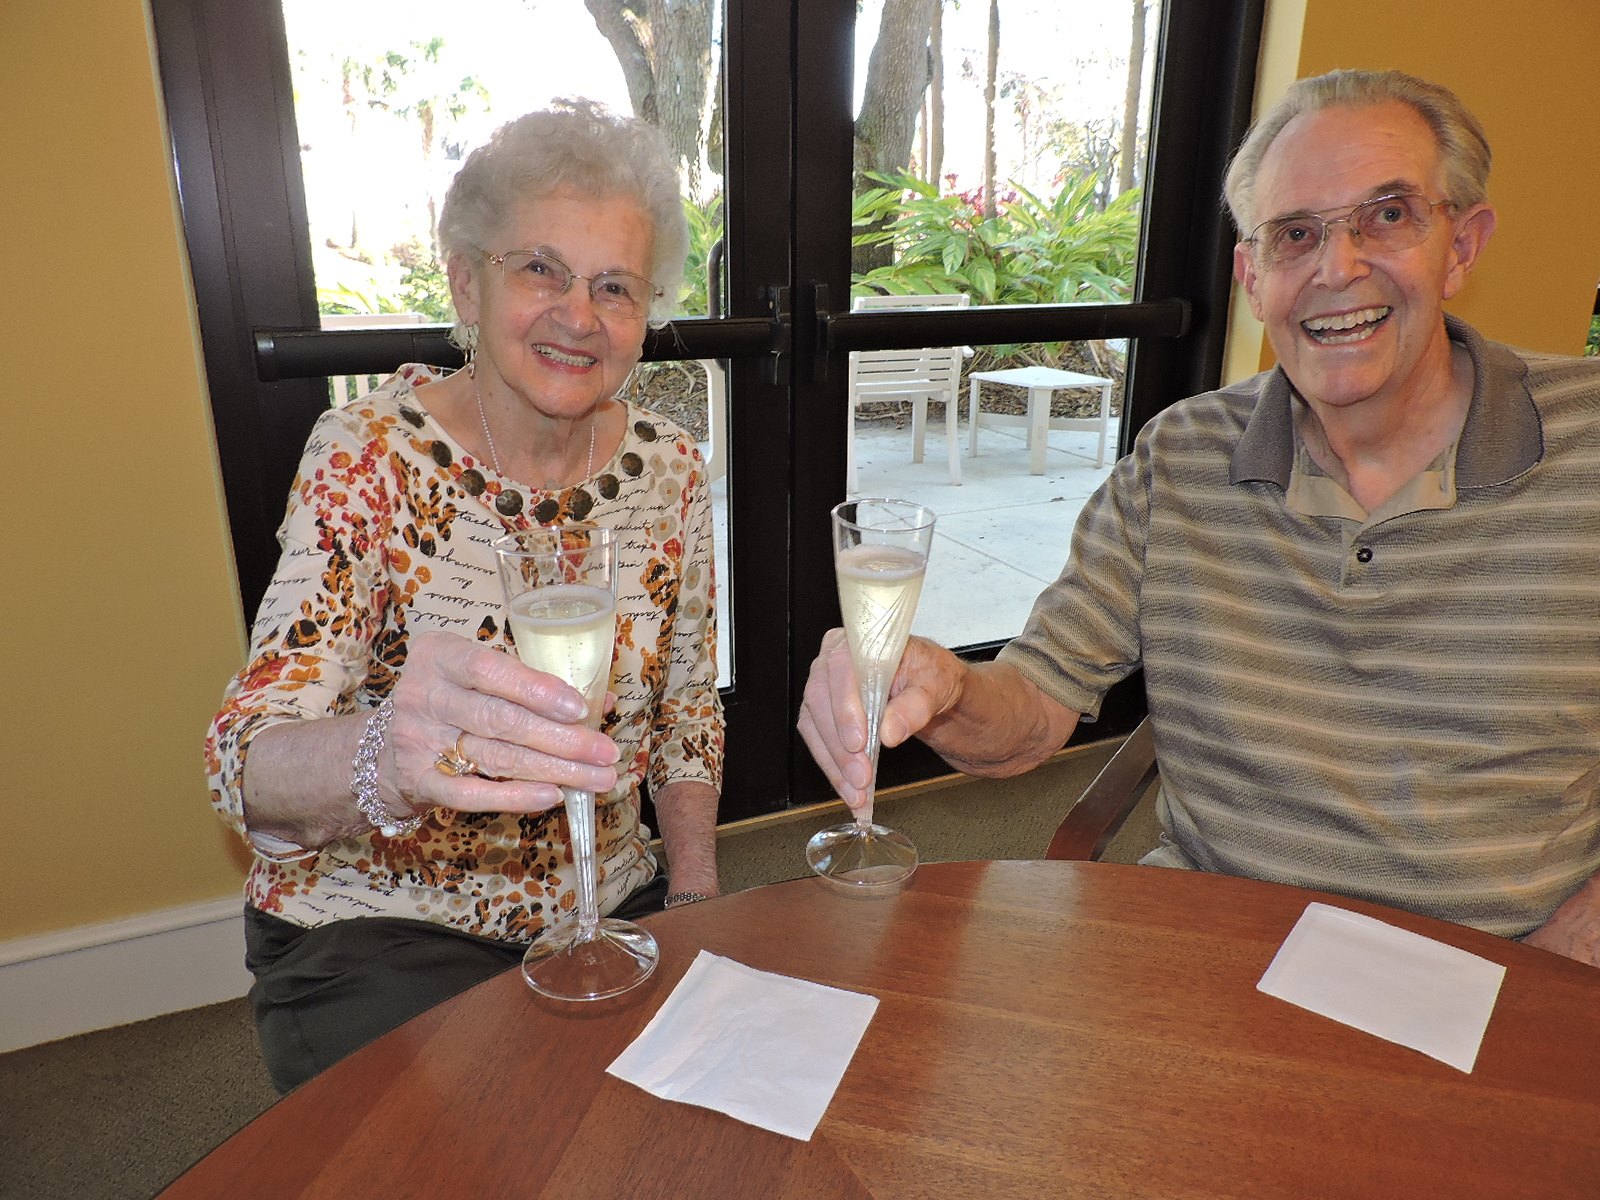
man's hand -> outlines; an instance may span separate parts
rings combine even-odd
[[[1558,908],[1544,924],[1521,940],[1526,943],[1600,968],[1600,876],[1593,876]]]
[[[797,725],[804,741],[836,792],[853,810],[863,803],[870,773],[865,714],[843,629],[830,629],[811,668]],[[890,696],[879,732],[882,745],[896,746],[924,729],[936,716],[957,702],[968,667],[955,655],[925,638],[910,638],[890,690]]]

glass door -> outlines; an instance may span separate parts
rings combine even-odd
[[[1029,0],[934,5],[925,37],[927,67],[889,48],[925,39],[909,7],[871,0],[860,9],[855,34],[851,311],[889,312],[1131,301],[1135,277],[1161,6]],[[1126,337],[1029,343],[1008,337],[1007,344],[904,350],[855,352],[847,368],[853,456],[847,486],[860,494],[904,496],[939,511],[936,545],[918,612],[919,631],[951,647],[1000,642],[1020,632],[1035,596],[1056,574],[1081,503],[1106,478],[1117,453],[1129,355]],[[920,390],[931,377],[943,399],[930,405]],[[898,102],[901,95],[918,95],[914,109]],[[1038,437],[1029,416],[1043,417]]]
[[[1016,632],[1030,600],[1063,562],[1070,513],[1151,411],[1217,380],[1231,241],[1217,201],[1222,162],[1247,113],[1262,0],[1133,0],[1125,7],[1072,0],[782,0],[491,0],[455,7],[413,0],[152,0],[245,608],[252,610],[276,555],[272,535],[305,432],[336,386],[350,392],[401,360],[449,362],[440,279],[429,248],[437,201],[461,157],[489,127],[559,94],[582,94],[660,123],[681,154],[695,242],[680,316],[649,339],[638,395],[696,433],[716,475],[722,674],[730,741],[723,821],[827,797],[793,729],[807,667],[825,629],[837,623],[826,512],[854,488],[904,493],[940,511],[948,540],[933,552],[946,599],[925,603],[929,634],[983,656]],[[871,354],[928,347],[958,347],[956,386],[946,399],[863,398],[851,370]],[[1041,408],[1006,372],[1028,369],[1108,381],[1047,392]],[[948,769],[914,748],[885,757],[885,783]],[[1000,545],[1001,525],[1035,531],[1021,548]],[[1044,432],[1028,446],[1029,417],[1043,414]],[[924,458],[910,461],[919,426]]]
[[[566,98],[594,99],[616,112],[644,114],[661,130],[681,165],[690,239],[687,275],[672,314],[684,320],[722,315],[725,167],[719,145],[721,36],[713,3],[683,4],[625,18],[623,4],[580,6],[555,0],[491,0],[455,7],[388,0],[281,0],[319,323],[321,330],[400,329],[453,322],[449,288],[436,247],[438,218],[446,192],[467,154],[507,120]],[[631,400],[685,428],[699,443],[715,482],[719,629],[730,631],[728,531],[728,357],[642,363],[626,388]],[[377,376],[333,376],[333,402],[361,394]],[[720,685],[733,684],[731,655],[721,654]],[[669,87],[680,101],[671,107],[658,100]],[[405,184],[372,186],[388,178]]]
[[[1219,199],[1222,169],[1249,116],[1262,6],[1249,0],[1093,2],[867,0],[806,2],[796,24],[793,442],[809,467],[795,473],[792,563],[797,586],[791,620],[795,693],[824,630],[838,621],[830,581],[827,509],[848,493],[892,492],[931,506],[941,517],[916,627],[971,657],[986,657],[1017,632],[1035,596],[1062,568],[1075,511],[1149,415],[1180,398],[1216,385],[1219,376],[1233,237]],[[869,355],[955,346],[961,380],[938,404],[899,397],[882,404],[863,380]],[[1133,678],[1105,702],[1099,726],[1080,725],[1079,738],[1126,732],[1143,712],[1142,681]],[[949,771],[916,743],[883,755],[879,784],[892,785]],[[796,748],[792,799],[824,799],[828,788]]]

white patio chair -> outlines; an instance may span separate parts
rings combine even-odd
[[[949,346],[940,348],[851,352],[849,356],[849,441],[847,451],[847,474],[849,491],[859,491],[854,438],[856,409],[863,403],[889,399],[904,399],[912,402],[912,462],[923,462],[928,401],[933,400],[944,403],[948,467],[952,485],[962,483],[958,439],[958,415],[962,357],[973,353],[969,347]],[[889,310],[898,311],[970,306],[970,296],[963,294],[934,294],[910,296],[864,296],[853,301],[852,311]]]
[[[715,359],[695,360],[705,373],[707,386],[708,420],[708,450],[705,461],[708,480],[714,481],[723,477],[727,471],[729,453],[728,442],[728,422],[729,418],[726,373],[720,361]]]
[[[382,314],[322,314],[319,319],[321,329],[373,329],[427,324],[427,317],[422,313],[405,312]],[[334,407],[367,394],[382,381],[377,375],[329,376],[331,402]]]

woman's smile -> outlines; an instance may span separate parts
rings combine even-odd
[[[561,366],[587,369],[596,365],[599,361],[595,356],[561,349],[547,343],[538,343],[533,346],[533,351],[555,364]]]

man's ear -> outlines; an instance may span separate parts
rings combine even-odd
[[[1258,321],[1264,320],[1262,306],[1256,294],[1257,274],[1250,245],[1244,242],[1240,242],[1235,245],[1233,253],[1233,275],[1236,282],[1243,287],[1246,293],[1252,313]]]
[[[1464,285],[1480,253],[1487,244],[1497,225],[1497,212],[1488,204],[1479,204],[1472,207],[1455,219],[1455,227],[1450,246],[1450,258],[1445,276],[1442,295],[1445,300],[1453,297]]]

